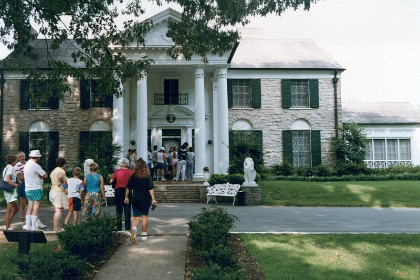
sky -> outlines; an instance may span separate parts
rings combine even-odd
[[[342,102],[409,102],[420,106],[420,41],[420,0],[318,0],[309,11],[297,10],[289,10],[281,16],[270,16],[262,18],[254,18],[248,27],[261,29],[264,37],[272,37],[282,39],[312,39],[335,59],[345,70],[341,77]],[[167,7],[154,8],[146,8],[145,18]],[[0,59],[4,58],[8,53],[7,49],[0,45]]]

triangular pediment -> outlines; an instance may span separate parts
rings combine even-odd
[[[153,28],[146,34],[145,39],[146,43],[146,47],[169,47],[174,45],[174,44],[171,38],[165,37],[168,30],[168,22],[173,21],[181,21],[181,14],[178,12],[170,8],[169,8],[157,14],[146,20],[147,21],[153,21]]]

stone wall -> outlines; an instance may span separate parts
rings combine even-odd
[[[333,153],[331,149],[331,140],[335,135],[334,110],[334,89],[332,79],[319,79],[319,108],[313,109],[284,109],[281,105],[281,79],[273,78],[261,79],[261,108],[257,109],[236,109],[234,108],[229,110],[229,124],[231,128],[234,123],[239,120],[246,120],[250,122],[255,130],[263,130],[264,164],[270,166],[281,163],[283,158],[282,143],[282,131],[290,129],[293,122],[299,119],[303,119],[307,121],[313,130],[321,130],[322,164],[331,164],[333,160]],[[339,98],[339,117],[341,114],[341,100]],[[339,122],[341,124],[341,116]]]
[[[4,113],[3,117],[4,125],[2,155],[17,153],[19,146],[19,132],[28,132],[30,127],[34,122],[41,121],[45,122],[49,127],[51,131],[59,131],[59,156],[64,156],[71,167],[79,164],[79,131],[89,131],[90,126],[95,122],[100,120],[107,122],[111,128],[112,126],[111,118],[112,114],[112,110],[108,108],[94,108],[85,110],[80,108],[80,99],[79,82],[73,79],[69,79],[72,91],[64,94],[59,103],[59,109],[53,110],[44,109],[36,110],[21,110],[19,105],[20,103],[20,79],[6,80],[4,91]]]

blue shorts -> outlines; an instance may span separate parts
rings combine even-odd
[[[43,196],[43,190],[41,189],[37,189],[39,190],[30,190],[26,191],[26,196],[29,202],[30,201],[37,201],[42,200]]]
[[[165,169],[165,164],[162,162],[158,162],[156,166],[154,166],[158,169]]]
[[[25,187],[25,182],[23,182],[19,184],[18,187],[18,197],[21,197],[26,198]]]

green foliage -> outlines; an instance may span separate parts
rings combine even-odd
[[[336,169],[336,173],[338,176],[351,175],[371,174],[373,172],[371,168],[370,170],[365,163],[361,162],[362,163],[348,162],[341,162],[337,164]]]
[[[144,1],[134,0],[125,2],[113,0],[99,0],[35,1],[2,0],[0,6],[0,42],[15,50],[15,55],[22,54],[31,59],[21,59],[19,64],[13,61],[4,61],[5,67],[24,70],[30,80],[46,79],[53,80],[57,90],[61,87],[60,94],[71,89],[65,81],[69,75],[79,80],[89,78],[101,80],[99,92],[105,95],[123,96],[124,91],[119,85],[129,77],[139,81],[150,69],[153,60],[144,56],[138,60],[129,59],[121,53],[110,54],[108,47],[116,41],[123,46],[130,44],[141,46],[145,44],[145,34],[154,26],[151,21],[138,22],[145,12]],[[181,55],[188,60],[195,54],[199,55],[205,63],[209,54],[216,55],[230,51],[238,39],[237,25],[247,25],[251,16],[263,16],[273,13],[280,15],[287,9],[302,7],[307,10],[317,0],[298,0],[270,2],[260,0],[254,1],[233,0],[215,1],[175,0],[167,0],[166,3],[175,3],[180,6],[182,11],[181,22],[170,22],[167,34],[174,41],[174,47],[168,50],[168,54],[175,58]],[[31,31],[33,26],[39,26],[37,30],[42,38],[49,38],[46,58],[49,68],[53,71],[38,71],[25,61],[38,58],[39,54],[29,43],[38,36]],[[66,44],[74,64],[60,61],[55,54],[62,44]],[[37,90],[30,92],[31,97],[48,98],[47,91]],[[124,16],[122,25],[124,30],[120,32],[118,25],[122,16]],[[164,1],[151,0],[161,6]],[[80,67],[74,65],[85,65]]]
[[[210,265],[209,267],[198,269],[193,272],[191,278],[191,280],[241,280],[246,279],[245,275],[240,271],[234,268],[224,268],[224,269],[217,265]]]
[[[294,174],[294,166],[286,161],[281,164],[277,164],[272,167],[271,171],[274,175],[287,176]]]
[[[242,185],[244,183],[245,179],[244,180],[244,175],[240,174],[213,174],[210,179],[209,182],[211,185],[218,184],[230,183],[233,184],[238,184]],[[257,177],[256,180],[258,179]]]
[[[239,132],[232,132],[230,135],[230,143],[229,147],[230,163],[228,173],[231,174],[243,173],[244,167],[244,160],[248,157],[252,158],[254,162],[254,168],[257,173],[261,173],[263,169],[263,151],[257,135],[252,132],[248,133],[244,133],[241,131]]]
[[[51,251],[47,251],[40,254],[34,254],[31,251],[29,255],[23,255],[15,260],[20,271],[19,275],[25,279],[32,280],[53,280],[76,279],[83,279],[86,267],[86,263],[77,257],[72,255],[65,251],[61,251],[55,252]]]
[[[193,219],[188,223],[190,236],[191,245],[193,249],[206,263],[210,264],[212,263],[217,264],[222,267],[230,266],[234,263],[232,251],[225,247],[228,247],[228,242],[229,232],[233,226],[236,219],[236,217],[227,213],[227,211],[221,208],[214,207],[214,208],[210,210],[206,208],[203,208],[200,213],[193,217]]]
[[[86,261],[93,263],[99,261],[106,251],[112,246],[114,241],[113,236],[113,232],[116,228],[117,223],[116,218],[109,215],[110,214],[105,214],[105,215],[96,219],[90,219],[86,222],[75,225],[70,225],[66,226],[64,231],[57,234],[59,239],[63,246],[63,249],[69,252],[70,254],[75,255]]]
[[[314,167],[313,166],[312,171],[314,176],[318,176],[323,177],[330,176],[334,175],[334,171],[329,166],[325,165],[319,165]]]
[[[342,137],[333,139],[332,145],[336,155],[337,164],[349,162],[358,164],[362,163],[365,158],[367,141],[362,129],[358,125],[353,123],[345,124],[341,129],[342,133]]]

